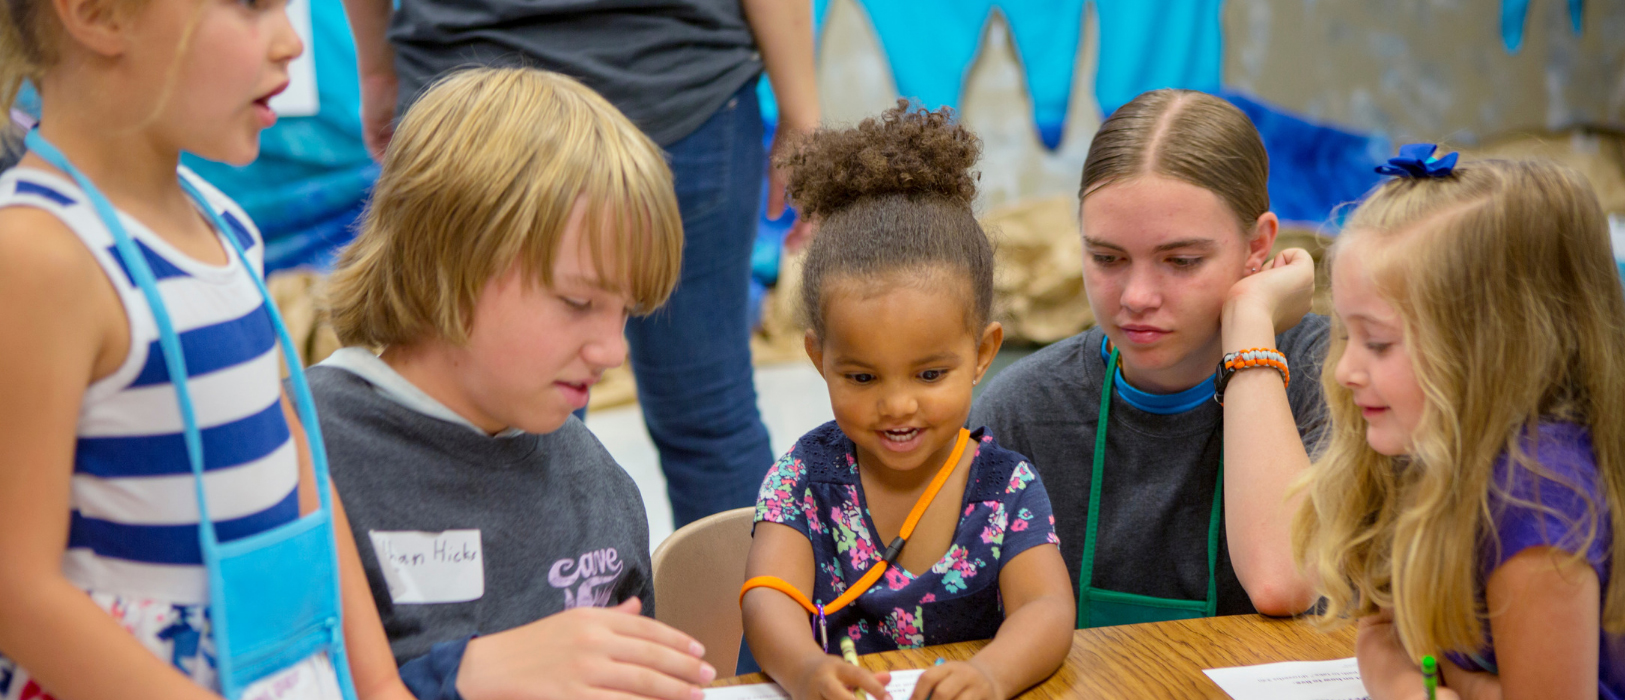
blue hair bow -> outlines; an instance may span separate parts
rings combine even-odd
[[[1441,178],[1451,175],[1460,154],[1452,152],[1441,158],[1435,158],[1431,155],[1438,149],[1435,144],[1418,143],[1405,145],[1400,147],[1398,156],[1389,159],[1387,164],[1376,166],[1375,171],[1380,174],[1412,178]]]

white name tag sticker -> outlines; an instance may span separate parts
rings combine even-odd
[[[369,531],[370,538],[394,604],[425,604],[466,602],[482,598],[484,589],[483,560],[480,532],[477,528],[437,532],[407,531]]]

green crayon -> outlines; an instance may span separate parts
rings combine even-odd
[[[1436,700],[1436,691],[1438,684],[1438,672],[1436,660],[1433,656],[1429,655],[1423,657],[1421,666],[1423,674],[1427,700]]]

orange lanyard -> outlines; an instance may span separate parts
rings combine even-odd
[[[970,436],[970,430],[961,428],[953,451],[913,507],[896,538],[889,544],[882,560],[876,563],[853,585],[828,605],[817,605],[787,581],[775,576],[760,576],[749,579],[743,585],[740,592],[741,606],[745,593],[760,586],[783,592],[817,618],[822,645],[827,653],[828,648],[826,616],[841,610],[869,589],[896,560],[921,517],[954,470],[961,458]]]

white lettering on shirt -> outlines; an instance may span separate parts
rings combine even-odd
[[[565,609],[581,607],[608,607],[614,584],[625,568],[615,548],[605,548],[585,553],[574,559],[560,559],[551,566],[548,575],[548,582],[556,588],[564,589]]]

